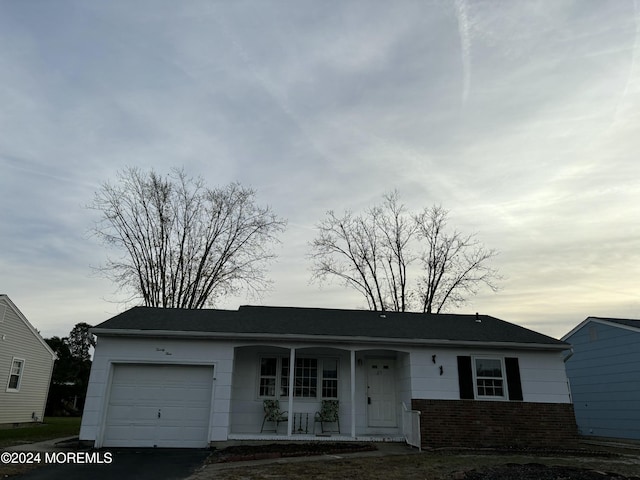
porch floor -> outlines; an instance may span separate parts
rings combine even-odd
[[[285,434],[263,433],[230,433],[227,440],[233,440],[244,441],[248,440],[257,441],[308,441],[355,442],[382,442],[405,443],[405,437],[402,435],[357,435],[353,437],[349,435],[336,433],[319,435],[309,434],[295,434],[289,435]]]

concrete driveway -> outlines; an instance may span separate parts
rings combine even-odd
[[[69,450],[48,453],[50,462],[22,475],[15,477],[21,480],[89,480],[181,480],[187,478],[197,469],[202,466],[210,451],[206,450],[182,449],[147,449],[126,448],[122,449],[105,449],[97,451],[71,452],[77,454],[69,456]]]

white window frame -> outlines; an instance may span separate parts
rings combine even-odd
[[[287,386],[283,384],[283,378],[282,373],[284,364],[288,373],[290,356],[281,354],[261,354],[258,359],[257,384],[257,399],[273,399],[288,398],[288,393],[284,392]],[[309,359],[316,360],[316,384],[315,386],[316,396],[301,396],[295,395],[295,385],[294,388],[294,398],[298,400],[307,400],[336,399],[339,397],[326,397],[322,396],[323,391],[324,371],[324,360],[335,360],[337,371],[337,378],[331,378],[327,377],[327,380],[335,380],[337,384],[336,390],[338,395],[340,391],[339,377],[340,367],[340,361],[338,357],[332,357],[308,356],[296,356],[296,361],[299,359]],[[274,358],[277,360],[276,367],[276,382],[275,386],[276,396],[268,396],[260,394],[260,386],[263,376],[261,373],[261,367],[263,359],[269,358]],[[289,378],[287,377],[284,383],[288,383]],[[294,373],[294,383],[296,378]]]
[[[318,367],[318,372],[319,384],[318,388],[319,398],[324,399],[339,399],[340,383],[339,381],[340,377],[340,363],[339,358],[335,357],[327,357],[318,359],[319,366]],[[336,365],[336,377],[324,377],[325,367],[324,369],[325,361],[335,361]],[[335,381],[336,385],[336,396],[323,396],[324,388],[324,384],[325,380],[333,382]]]
[[[13,357],[10,366],[7,384],[6,388],[6,392],[19,392],[22,382],[26,362],[25,359],[17,357]],[[20,371],[19,369],[17,384],[15,388],[11,387],[11,381],[12,377],[16,375],[14,372],[14,366],[16,362],[20,362]]]
[[[258,364],[258,369],[257,374],[258,378],[257,387],[257,394],[258,398],[270,399],[271,398],[278,398],[281,396],[277,393],[280,388],[280,369],[281,363],[280,356],[276,355],[264,355],[259,357]],[[276,367],[275,376],[271,375],[262,375],[262,364],[264,359],[276,359],[275,369]],[[274,379],[274,389],[275,395],[261,395],[262,379],[267,379]]]
[[[472,368],[474,391],[475,398],[478,400],[508,400],[508,390],[505,365],[503,357],[495,356],[472,356]],[[498,379],[498,377],[478,377],[477,372],[477,360],[495,360],[500,362],[501,375],[500,379],[502,382],[502,390],[503,394],[501,396],[495,395],[480,395],[478,384],[478,380],[487,379]]]

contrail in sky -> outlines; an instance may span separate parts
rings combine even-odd
[[[456,0],[455,3],[456,15],[458,23],[458,30],[460,38],[461,48],[461,54],[463,78],[462,104],[465,105],[468,98],[470,87],[471,61],[471,41],[469,33],[469,25],[467,13],[467,6],[465,0]]]
[[[634,16],[635,30],[634,44],[632,48],[632,54],[627,81],[626,81],[625,86],[616,106],[614,114],[613,123],[617,121],[619,115],[620,105],[629,92],[631,84],[634,82],[635,78],[638,74],[636,66],[637,64],[637,57],[638,49],[640,49],[640,10],[638,0],[634,0],[633,5],[634,9],[633,16]]]

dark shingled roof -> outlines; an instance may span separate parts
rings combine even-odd
[[[380,340],[384,339],[423,342],[433,341],[440,342],[517,343],[556,348],[569,345],[559,340],[487,315],[430,314],[288,307],[242,306],[237,310],[198,309],[194,310],[135,307],[94,327],[96,334],[126,333],[161,332],[216,334],[260,335],[315,336],[320,340],[324,337],[362,337]]]

